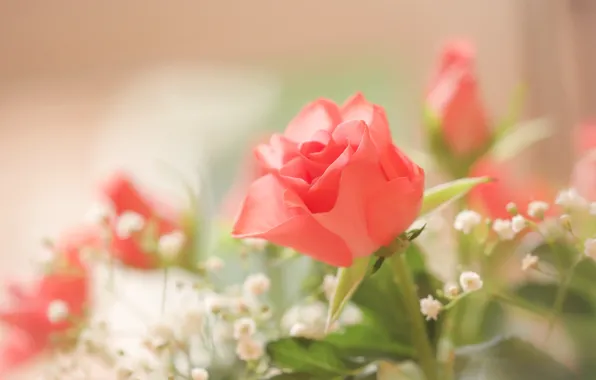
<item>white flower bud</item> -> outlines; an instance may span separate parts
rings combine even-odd
[[[538,263],[539,259],[538,257],[529,253],[522,259],[522,264],[521,266],[523,271],[527,271],[528,270],[536,267]]]
[[[235,321],[233,328],[234,330],[233,334],[235,339],[238,340],[251,337],[256,331],[256,324],[254,320],[250,318],[242,318]]]
[[[260,359],[264,353],[263,345],[260,343],[251,339],[243,339],[238,342],[236,349],[236,353],[241,360],[246,361],[251,361]]]
[[[174,260],[179,254],[183,248],[186,242],[186,237],[184,233],[180,231],[174,231],[170,233],[163,235],[159,238],[158,245],[158,250],[161,256],[165,258],[170,260]]]
[[[243,285],[244,291],[252,295],[257,296],[265,293],[269,290],[270,286],[270,279],[265,275],[261,273],[257,273],[259,274],[254,274],[247,277]]]
[[[482,219],[481,215],[476,212],[469,210],[462,210],[456,217],[454,223],[454,228],[459,231],[465,234],[471,233],[474,228],[481,223]]]
[[[516,233],[513,228],[511,221],[502,219],[496,219],[493,224],[493,229],[498,235],[501,240],[511,240],[515,237]]]
[[[209,271],[213,272],[217,272],[221,270],[225,265],[224,261],[221,258],[217,257],[209,257],[205,262],[205,268]]]
[[[357,307],[352,304],[347,304],[340,316],[340,320],[342,324],[347,325],[353,325],[361,323],[363,318],[363,314],[361,310]]]
[[[513,202],[509,202],[506,206],[506,208],[507,212],[513,216],[514,216],[518,214],[518,210],[517,205]]]
[[[588,203],[575,189],[571,188],[559,192],[555,200],[555,204],[559,205],[567,209],[573,210],[577,210],[582,209],[588,207]]]
[[[526,219],[521,215],[517,215],[512,218],[511,222],[511,226],[512,230],[516,233],[520,232],[526,227],[527,223]]]
[[[420,307],[421,313],[426,317],[426,321],[431,319],[436,320],[442,308],[442,304],[438,300],[434,299],[432,295],[428,295],[427,297],[420,300]]]
[[[194,380],[208,380],[209,378],[209,374],[206,369],[200,368],[193,368],[191,371],[191,379]]]
[[[135,212],[131,211],[126,211],[120,215],[117,221],[116,226],[116,233],[117,237],[121,239],[125,239],[130,238],[133,233],[141,231],[144,228],[145,222],[144,218],[139,214]]]
[[[461,273],[459,281],[460,285],[464,292],[470,292],[478,290],[482,288],[483,282],[481,278],[477,273],[469,271]]]
[[[305,324],[301,323],[295,323],[291,328],[289,334],[293,337],[308,337],[309,335],[309,330],[308,328]]]
[[[59,323],[64,321],[68,318],[69,314],[69,307],[67,303],[61,300],[53,300],[48,306],[47,313],[47,317],[49,321],[53,324]]]
[[[212,294],[214,295],[208,296],[205,300],[205,306],[208,312],[212,313],[213,314],[217,314],[221,312],[226,306],[226,300],[221,296],[216,294]]]
[[[593,258],[596,259],[596,239],[590,238],[585,240],[584,245],[584,253],[585,255]]]
[[[449,282],[444,285],[443,291],[445,295],[445,297],[450,298],[455,298],[459,293],[459,289],[458,285],[452,282]]]
[[[528,209],[527,212],[530,217],[539,219],[543,219],[544,217],[545,212],[549,209],[549,204],[545,202],[541,201],[533,201],[528,205]]]
[[[327,300],[331,301],[332,298],[335,292],[338,282],[338,280],[336,276],[330,274],[326,274],[324,278],[322,286],[323,290],[323,291],[327,299]]]

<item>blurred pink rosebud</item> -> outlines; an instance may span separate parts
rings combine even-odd
[[[58,342],[54,339],[57,335],[74,327],[84,320],[89,298],[89,270],[80,257],[81,248],[99,247],[101,240],[99,231],[94,229],[79,229],[68,234],[55,245],[56,258],[49,272],[34,282],[26,284],[15,282],[8,284],[6,288],[10,300],[0,311],[0,323],[7,325],[10,329],[6,337],[0,345],[0,377],[24,363],[45,350],[50,349]],[[68,310],[68,317],[58,321],[51,318],[51,306],[58,302]]]
[[[584,154],[575,164],[572,174],[571,181],[571,185],[578,193],[580,195],[587,200],[592,202],[596,201],[596,148]]]
[[[152,224],[156,226],[156,242],[159,237],[181,229],[180,218],[169,206],[155,201],[144,194],[137,188],[133,180],[128,174],[118,172],[114,174],[101,188],[103,195],[112,202],[115,213],[115,218],[112,222],[113,233],[110,250],[113,255],[125,265],[139,269],[152,269],[160,265],[160,260],[156,252],[147,252],[140,240],[140,235],[145,228]]]
[[[488,144],[491,137],[491,130],[480,95],[475,70],[475,52],[473,46],[465,41],[452,41],[445,46],[440,58],[438,71],[432,81],[426,99],[428,109],[434,116],[438,118],[439,126],[445,145],[453,155],[458,157],[471,155],[480,151]]]

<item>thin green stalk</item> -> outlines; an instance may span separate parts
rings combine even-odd
[[[570,267],[557,291],[553,307],[552,313],[549,319],[549,323],[546,337],[546,341],[548,341],[552,333],[557,316],[561,314],[563,306],[573,275],[578,264],[582,261],[583,257],[580,256],[580,258],[574,262],[574,264]]]
[[[430,340],[427,334],[425,323],[422,315],[420,311],[419,300],[414,282],[412,276],[405,260],[405,255],[399,252],[392,256],[389,260],[391,266],[394,274],[395,280],[401,288],[405,304],[406,310],[410,318],[413,343],[419,358],[420,365],[425,375],[427,380],[438,380],[437,362],[435,355],[431,346]]]

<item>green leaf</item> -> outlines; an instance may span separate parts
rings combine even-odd
[[[271,342],[267,345],[267,352],[274,366],[286,370],[299,373],[307,373],[316,376],[334,376],[354,374],[363,364],[349,359],[342,351],[329,342],[323,341],[319,341],[303,338],[284,338]]]
[[[503,161],[511,159],[531,146],[536,143],[552,136],[552,128],[547,119],[536,119],[519,124],[511,130],[499,137],[492,148],[491,155],[498,161]]]
[[[367,274],[371,261],[371,257],[358,258],[354,260],[352,266],[345,268],[339,268],[337,275],[338,281],[337,286],[330,303],[327,321],[327,327],[337,320],[346,304],[347,304],[358,287]]]
[[[347,355],[354,357],[362,357],[368,360],[375,361],[381,359],[402,360],[414,357],[415,353],[412,347],[399,342],[393,339],[383,330],[369,325],[354,325],[346,328],[342,331],[330,334],[324,340],[331,343]]]
[[[424,196],[423,203],[420,214],[422,216],[434,211],[440,207],[447,204],[451,201],[455,200],[463,196],[477,185],[489,182],[493,179],[489,177],[479,177],[475,178],[463,178],[439,185],[425,191]]]
[[[489,342],[471,346],[464,346],[456,351],[456,380],[527,380],[531,379],[552,380],[570,380],[578,377],[569,369],[529,343],[517,338],[498,338]]]
[[[527,302],[543,308],[547,311],[552,308],[560,284],[556,283],[525,283],[515,289],[515,293]],[[562,308],[562,313],[564,314],[577,316],[582,315],[594,315],[594,309],[590,301],[575,289],[568,289]]]
[[[313,377],[313,375],[308,373],[281,373],[283,374],[279,374],[272,377],[267,377],[267,380],[329,380],[324,375],[320,377]]]

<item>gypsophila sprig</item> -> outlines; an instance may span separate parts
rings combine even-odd
[[[479,225],[482,221],[481,215],[474,211],[470,210],[464,210],[459,213],[456,217],[454,223],[454,228],[459,231],[465,234],[470,234],[475,227]]]
[[[426,318],[426,320],[436,320],[441,310],[443,305],[431,295],[428,295],[427,297],[420,300],[420,308],[421,312]]]
[[[52,323],[59,323],[64,321],[68,318],[69,312],[69,308],[67,303],[61,300],[55,300],[50,303],[48,307],[47,314],[48,320]]]
[[[546,212],[549,208],[549,204],[547,202],[539,201],[533,201],[529,203],[527,212],[530,217],[535,218],[541,220],[544,218]]]
[[[131,211],[126,211],[118,218],[116,226],[116,234],[119,238],[124,239],[131,237],[131,235],[142,230],[144,228],[145,222],[144,218],[139,214],[135,212]]]
[[[529,253],[527,254],[526,254],[522,260],[521,267],[522,271],[527,271],[530,269],[536,268],[538,264],[539,260],[540,259],[536,256]]]
[[[514,233],[518,233],[525,229],[526,225],[527,227],[527,222],[525,218],[521,215],[517,215],[512,218],[511,223],[511,229],[512,229]]]
[[[511,240],[515,238],[516,233],[513,228],[511,220],[501,219],[496,219],[493,223],[492,228],[497,234],[501,240]]]
[[[575,188],[569,188],[559,192],[555,200],[555,204],[559,205],[569,210],[580,210],[588,207],[588,203],[586,199],[581,196]]]
[[[465,271],[467,272],[462,272],[460,276],[459,281],[461,287],[464,292],[469,292],[476,291],[482,288],[483,284],[482,278],[475,272],[469,271]]]

